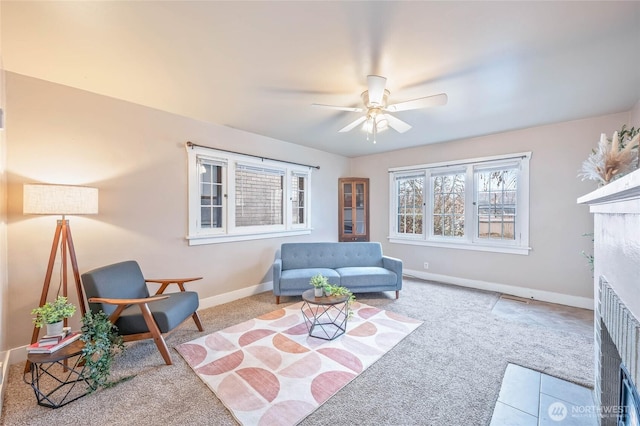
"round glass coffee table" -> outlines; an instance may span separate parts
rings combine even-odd
[[[349,314],[349,296],[345,295],[341,296],[333,296],[315,297],[314,292],[314,288],[306,291],[302,294],[303,304],[301,309],[309,334],[309,336],[326,340],[332,340],[340,336],[346,332],[346,325]]]

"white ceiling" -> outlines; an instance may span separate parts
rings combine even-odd
[[[36,2],[3,0],[1,6],[2,59],[6,70],[75,87],[183,115],[347,156],[356,156],[629,110],[640,100],[640,2],[282,2],[164,2]],[[403,135],[390,129],[378,135],[377,145],[367,141],[360,128],[345,134],[337,131],[358,117],[358,113],[327,110],[310,107],[316,103],[361,107],[360,93],[365,90],[367,74],[386,76],[390,103],[446,92],[449,98],[447,106],[395,113],[414,127]]]

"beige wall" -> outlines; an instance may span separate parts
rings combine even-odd
[[[7,305],[8,301],[6,296],[8,291],[8,280],[7,269],[8,265],[7,256],[7,207],[6,158],[6,146],[4,125],[0,125],[0,352],[6,349],[6,331]],[[5,76],[2,53],[2,47],[0,42],[0,108],[4,114],[6,111],[5,101],[6,97],[5,84],[4,82]],[[0,1],[0,17],[2,7]],[[0,401],[0,407],[2,406]]]
[[[138,260],[147,277],[204,276],[203,280],[189,287],[198,291],[201,299],[271,281],[270,268],[276,248],[284,241],[336,241],[337,234],[337,178],[348,175],[349,162],[347,158],[217,125],[201,122],[114,99],[12,73],[6,75],[8,120],[7,118],[9,287],[8,298],[11,302],[8,313],[13,322],[6,344],[10,348],[28,343],[32,328],[30,310],[38,304],[54,232],[56,217],[22,216],[22,184],[32,182],[91,185],[99,188],[100,213],[96,216],[70,217],[80,272],[113,262],[129,259]],[[185,239],[187,231],[187,165],[184,145],[186,141],[226,149],[322,166],[312,174],[313,211],[311,235],[189,247]],[[55,277],[51,287],[57,287],[58,281]]]
[[[603,132],[610,135],[628,121],[629,113],[623,113],[451,142],[357,158],[352,161],[352,174],[366,176],[371,180],[372,239],[382,241],[385,253],[403,259],[405,270],[414,270],[426,274],[436,274],[456,278],[452,281],[471,280],[532,289],[531,294],[542,291],[586,298],[593,298],[591,271],[580,251],[592,252],[591,239],[581,235],[593,231],[593,220],[586,207],[577,205],[575,199],[597,188],[594,181],[581,182],[576,174]],[[530,245],[532,249],[528,256],[395,244],[387,243],[389,213],[388,168],[519,152],[532,151],[530,167]],[[429,269],[424,271],[423,262],[429,262]]]
[[[630,118],[629,127],[633,127],[638,128],[640,127],[640,100],[639,100],[631,111],[630,114]]]

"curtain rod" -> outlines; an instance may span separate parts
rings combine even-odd
[[[247,156],[258,158],[264,161],[265,160],[276,161],[296,165],[312,168],[320,170],[320,166],[314,166],[306,164],[289,161],[276,159],[267,157],[250,154],[229,150],[217,148],[196,144],[187,140],[186,145],[191,148],[196,147],[211,149],[225,152]]]

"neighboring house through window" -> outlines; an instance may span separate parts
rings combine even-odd
[[[187,237],[191,245],[305,234],[310,233],[310,183],[311,169],[307,166],[265,159],[192,145],[187,147],[188,157],[189,189],[189,233]]]
[[[390,169],[390,242],[399,243],[523,254],[529,253],[529,161],[531,152],[451,162],[404,167]]]

